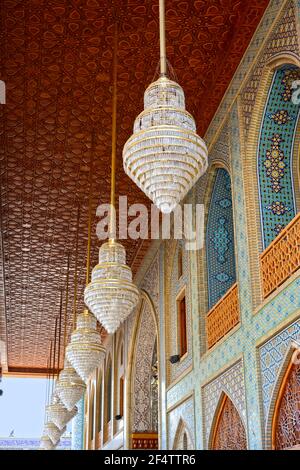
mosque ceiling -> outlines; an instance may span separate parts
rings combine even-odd
[[[82,295],[84,283],[87,234],[88,180],[92,133],[95,133],[93,184],[93,214],[98,204],[109,201],[109,186],[111,134],[111,79],[114,13],[116,6],[120,24],[118,46],[118,138],[117,193],[128,196],[128,204],[149,202],[123,172],[121,157],[122,146],[131,134],[134,118],[143,108],[143,91],[156,76],[158,67],[158,0],[118,0],[114,2],[106,0],[1,0],[1,79],[5,81],[7,90],[6,104],[0,106],[1,164],[1,282],[0,340],[7,341],[9,371],[40,371],[46,368],[50,341],[54,335],[55,318],[59,312],[60,289],[65,286],[68,253],[70,253],[70,280],[73,284],[77,205],[80,205],[79,257],[79,291],[78,310],[83,308]],[[167,53],[172,75],[182,85],[186,94],[187,108],[195,117],[199,134],[203,136],[267,6],[269,0],[253,0],[249,2],[238,0],[167,0]],[[149,244],[136,240],[124,240],[128,262],[136,272]],[[92,263],[96,264],[98,243],[95,233],[96,217],[94,217]],[[70,287],[69,332],[71,327],[73,287]]]

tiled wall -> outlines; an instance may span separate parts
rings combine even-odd
[[[259,204],[255,190],[256,172],[253,162],[256,158],[259,126],[262,116],[253,117],[258,109],[263,110],[267,95],[267,87],[262,94],[261,83],[264,83],[267,63],[284,51],[290,51],[300,62],[298,30],[300,3],[295,0],[271,0],[263,18],[205,137],[209,147],[209,169],[189,194],[187,200],[205,204],[206,214],[209,201],[207,197],[211,190],[213,166],[225,167],[230,174],[232,191],[237,285],[239,295],[241,324],[207,352],[205,333],[205,316],[207,312],[207,285],[205,249],[186,253],[184,259],[184,277],[179,281],[176,271],[178,241],[165,242],[148,253],[146,274],[138,284],[149,296],[153,305],[158,324],[160,385],[160,407],[159,430],[161,448],[173,448],[179,430],[185,425],[195,448],[207,448],[215,416],[223,393],[229,396],[240,415],[245,427],[249,449],[260,449],[269,445],[268,435],[271,417],[269,411],[278,379],[292,340],[300,339],[300,274],[296,272],[291,278],[265,301],[261,298],[259,272],[259,254],[261,246]],[[186,284],[188,309],[189,355],[184,365],[170,365],[169,356],[176,353],[175,321],[176,311],[175,299],[182,286]],[[134,344],[137,316],[135,312],[124,325],[127,371],[133,366],[129,362]],[[128,445],[128,434],[130,430],[127,424],[123,446]],[[131,398],[127,393],[126,409]]]

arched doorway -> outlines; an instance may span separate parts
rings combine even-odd
[[[129,389],[130,409],[129,432],[130,438],[129,447],[135,449],[156,449],[158,444],[159,384],[158,355],[157,345],[158,343],[157,324],[153,306],[149,298],[144,293],[140,309],[137,318],[135,332],[133,338],[130,377],[128,384]]]
[[[213,435],[211,448],[214,450],[247,450],[247,440],[245,427],[238,412],[233,403],[228,396],[224,394],[222,398],[217,417]]]
[[[272,448],[276,450],[293,449],[300,450],[300,364],[291,362],[288,368],[281,385],[275,407],[272,430]]]

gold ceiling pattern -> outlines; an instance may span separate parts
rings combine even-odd
[[[121,157],[122,146],[131,134],[134,119],[142,106],[144,88],[153,80],[158,69],[158,2],[154,0],[119,0],[115,2],[101,0],[1,0],[1,79],[5,81],[7,90],[7,104],[0,106],[1,120],[1,209],[3,281],[5,296],[0,309],[1,322],[7,325],[8,363],[9,371],[41,371],[45,369],[59,305],[60,289],[65,287],[68,252],[71,258],[70,279],[74,279],[74,251],[77,208],[80,204],[79,263],[79,312],[83,307],[82,299],[87,237],[88,176],[92,131],[96,134],[93,180],[93,211],[100,202],[109,202],[111,122],[111,79],[114,20],[116,10],[120,24],[118,51],[118,138],[117,193],[128,196],[128,204],[148,201],[123,172]],[[221,99],[267,5],[267,0],[244,2],[233,0],[185,1],[167,0],[167,52],[174,76],[183,87],[187,98],[187,109],[195,116],[199,134],[203,135]],[[148,246],[139,240],[124,241],[128,261],[136,271]],[[98,242],[95,234],[96,216],[93,231],[92,267],[97,261]],[[5,329],[1,327],[0,340],[6,340]],[[71,326],[71,301],[69,307],[69,333]]]

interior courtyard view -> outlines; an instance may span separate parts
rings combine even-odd
[[[300,450],[300,0],[1,0],[0,105],[0,378],[5,400],[5,381],[43,379],[46,389],[39,411],[44,418],[38,435],[24,441],[23,436],[0,436],[0,449],[83,450]]]

